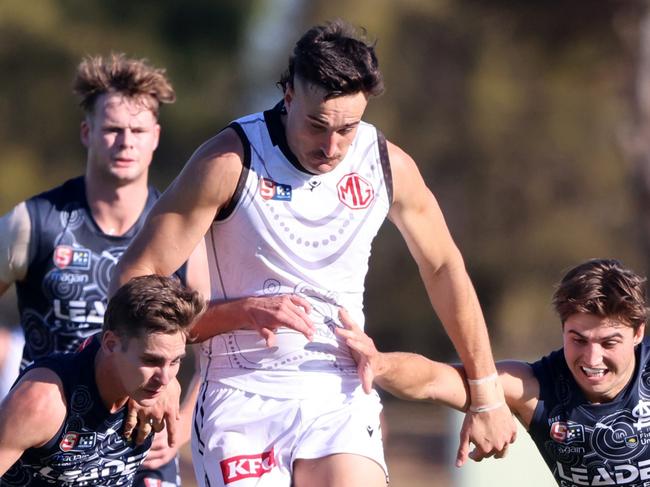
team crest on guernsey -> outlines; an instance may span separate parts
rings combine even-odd
[[[291,201],[292,197],[292,188],[290,185],[278,183],[268,178],[260,178],[260,195],[266,200],[273,199],[271,200]]]
[[[374,188],[368,181],[356,173],[351,173],[343,176],[337,185],[337,189],[339,200],[351,209],[362,209],[367,208],[374,199]]]
[[[54,263],[59,269],[63,269],[67,268],[87,270],[90,268],[90,251],[85,249],[75,249],[66,245],[59,245],[54,249],[53,258]]]

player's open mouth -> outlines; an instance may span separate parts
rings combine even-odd
[[[608,371],[607,369],[595,368],[581,367],[581,369],[586,376],[590,378],[597,378],[602,377],[609,372]]]

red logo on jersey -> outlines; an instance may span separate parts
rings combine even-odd
[[[79,439],[79,434],[73,432],[65,434],[61,441],[59,446],[62,451],[67,452],[73,449],[76,445]]]
[[[340,201],[351,209],[363,209],[368,207],[374,198],[374,190],[371,184],[357,173],[351,173],[344,176],[337,185],[338,195]]]
[[[143,478],[145,487],[162,487],[162,481],[161,479],[151,478]]]
[[[258,478],[272,470],[276,466],[273,448],[271,450],[260,454],[250,455],[242,455],[228,458],[220,461],[220,465],[225,485],[227,484],[248,478],[258,477]]]
[[[56,266],[61,269],[65,268],[71,263],[73,255],[73,251],[72,247],[63,245],[64,246],[57,246],[54,251],[53,259]]]

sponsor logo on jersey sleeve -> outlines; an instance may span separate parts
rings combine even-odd
[[[260,178],[260,195],[266,200],[273,199],[271,200],[291,201],[292,197],[292,188],[290,185],[278,183],[268,178]]]
[[[337,189],[339,200],[351,209],[363,209],[368,207],[374,198],[374,189],[368,181],[356,173],[351,173],[343,176],[337,185]]]
[[[59,245],[54,249],[53,258],[54,264],[60,269],[64,269],[66,268],[87,270],[90,268],[91,254],[89,250],[85,249],[76,249],[66,245]]]
[[[274,450],[270,450],[259,454],[247,455],[241,455],[228,458],[220,461],[220,465],[225,485],[227,484],[248,478],[258,478],[272,470],[276,465],[275,461]]]
[[[567,445],[573,443],[583,443],[585,438],[584,433],[584,426],[580,424],[570,423],[571,422],[556,421],[551,425],[550,432],[550,437],[555,441]]]

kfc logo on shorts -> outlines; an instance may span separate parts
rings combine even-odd
[[[54,248],[53,259],[54,263],[59,269],[63,269],[67,268],[88,270],[90,267],[90,251],[85,249],[73,249],[71,246],[61,245]]]
[[[269,472],[276,466],[274,454],[274,449],[260,454],[250,455],[242,455],[228,458],[220,461],[220,465],[222,472],[224,483],[227,484],[248,478],[260,477]]]
[[[583,425],[557,421],[552,424],[550,430],[550,437],[556,442],[564,444],[570,444],[576,442],[584,442],[584,429]]]
[[[351,173],[344,176],[337,185],[337,189],[339,200],[351,209],[363,209],[368,207],[374,198],[374,190],[371,184],[357,173]]]

